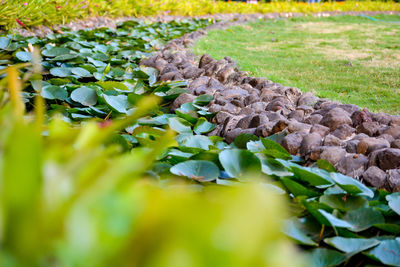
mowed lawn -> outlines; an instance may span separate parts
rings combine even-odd
[[[218,59],[228,56],[232,58],[237,62],[241,69],[247,71],[254,76],[264,77],[287,86],[299,87],[303,92],[312,91],[318,96],[345,103],[350,103],[365,107],[374,112],[384,111],[393,114],[400,114],[400,16],[392,15],[379,15],[373,17],[376,21],[360,16],[339,16],[324,18],[303,17],[299,18],[275,20],[264,20],[240,26],[236,26],[226,30],[213,30],[207,36],[196,43],[194,50],[197,54],[207,53]]]

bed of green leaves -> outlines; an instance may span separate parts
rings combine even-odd
[[[64,121],[77,126],[89,119],[97,120],[100,127],[108,127],[122,122],[137,111],[137,103],[149,95],[157,96],[161,104],[114,136],[109,143],[120,145],[120,153],[130,152],[133,147],[151,148],[158,145],[169,127],[177,133],[175,139],[155,160],[146,173],[161,182],[173,179],[183,179],[200,188],[212,185],[231,186],[249,181],[258,177],[262,179],[260,186],[268,187],[290,199],[292,219],[286,222],[283,232],[300,245],[310,256],[314,266],[328,266],[382,264],[400,267],[400,193],[390,193],[365,186],[359,181],[335,172],[334,168],[325,161],[317,161],[317,166],[302,167],[302,159],[291,155],[278,144],[282,136],[278,135],[263,139],[252,135],[239,135],[232,144],[227,144],[222,137],[204,135],[216,127],[210,120],[215,114],[208,112],[207,104],[213,99],[208,95],[198,96],[193,102],[184,104],[172,114],[169,110],[169,104],[180,94],[186,91],[186,82],[163,83],[157,82],[157,73],[155,69],[137,66],[140,60],[161,47],[164,42],[209,24],[208,19],[165,23],[146,24],[133,21],[120,24],[117,29],[98,29],[52,35],[44,39],[34,37],[6,36],[0,37],[0,71],[10,65],[19,64],[25,89],[23,95],[27,110],[35,110],[34,97],[39,94],[45,99],[48,112],[48,120],[52,120],[53,114],[61,114]],[[31,73],[32,46],[40,47],[43,70],[42,76]],[[2,87],[7,80],[2,79]]]

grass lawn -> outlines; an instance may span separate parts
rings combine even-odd
[[[197,54],[207,53],[218,59],[229,56],[236,60],[242,70],[249,71],[252,75],[264,77],[287,86],[297,87],[304,91],[311,91],[320,96],[346,103],[356,104],[376,112],[382,111],[394,114],[400,114],[400,16],[380,15],[373,17],[381,21],[373,21],[367,18],[358,16],[338,16],[320,19],[309,17],[305,17],[289,19],[261,21],[224,30],[211,31],[207,36],[196,43],[194,50]]]

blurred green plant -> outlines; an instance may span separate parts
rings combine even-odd
[[[0,83],[4,86],[6,79],[10,93],[5,93],[3,86],[0,113],[0,173],[1,195],[0,240],[1,244],[0,259],[1,266],[156,266],[306,266],[301,258],[279,231],[282,219],[286,216],[283,200],[269,189],[252,184],[234,187],[220,187],[214,186],[203,188],[179,182],[160,183],[145,174],[160,154],[168,147],[175,144],[173,131],[167,131],[150,147],[133,148],[129,153],[123,153],[119,145],[108,143],[118,132],[147,113],[159,103],[155,97],[148,96],[138,102],[135,112],[124,119],[104,126],[94,121],[88,121],[79,128],[73,127],[56,114],[46,125],[38,125],[44,115],[36,111],[36,115],[25,113],[23,100],[20,96],[21,86],[16,65],[2,70],[8,74]],[[38,93],[36,104],[44,101]]]
[[[185,1],[175,0],[77,0],[2,0],[0,7],[0,29],[5,30],[21,27],[29,27],[43,25],[49,26],[57,24],[63,24],[78,19],[85,19],[88,17],[105,16],[109,17],[136,16],[176,15],[193,16],[222,13],[251,13],[284,12],[307,13],[327,11],[400,11],[400,4],[390,1],[357,1],[335,2],[326,2],[319,4],[307,4],[303,2],[291,1],[273,1],[270,3],[248,4],[239,2],[228,2],[208,0],[187,0]]]

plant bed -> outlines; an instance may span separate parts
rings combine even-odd
[[[264,137],[242,134],[228,140],[208,134],[222,126],[211,122],[216,115],[210,106],[218,99],[210,94],[190,95],[194,87],[181,79],[201,76],[206,62],[215,66],[213,59],[204,56],[199,69],[195,56],[182,49],[193,38],[201,36],[202,32],[195,32],[173,42],[160,51],[162,42],[207,25],[207,21],[147,24],[128,21],[115,30],[106,29],[51,35],[47,39],[14,37],[0,38],[2,75],[9,74],[0,85],[10,87],[10,94],[1,94],[0,124],[3,130],[0,138],[1,152],[2,182],[4,186],[3,217],[7,223],[1,226],[6,233],[2,254],[11,262],[46,262],[71,264],[85,262],[122,262],[133,253],[135,262],[154,265],[152,254],[162,263],[172,263],[177,255],[164,247],[173,248],[186,255],[185,261],[236,265],[238,259],[248,266],[254,264],[272,266],[278,262],[285,266],[311,266],[298,261],[288,262],[287,244],[281,241],[279,233],[263,232],[267,229],[276,229],[281,221],[270,220],[281,206],[268,213],[275,203],[265,197],[273,191],[290,201],[292,219],[287,220],[283,232],[298,243],[310,257],[312,266],[332,266],[357,263],[399,265],[399,257],[392,253],[399,248],[399,194],[365,186],[359,181],[336,172],[329,162],[321,160],[314,166],[302,167],[303,159],[293,156],[277,143],[282,135]],[[243,194],[233,191],[233,197],[211,197],[215,188],[226,192],[252,182],[270,191],[250,190]],[[193,199],[179,191],[168,188],[166,184],[202,191],[202,198]],[[137,65],[143,56],[149,56],[152,50],[162,52],[141,63],[151,63],[161,70]],[[232,227],[222,228],[214,223],[221,220],[220,213]],[[215,89],[226,84],[216,80],[212,85],[197,90]],[[140,191],[140,183],[155,183],[154,188]],[[35,47],[39,47],[44,61],[39,65]],[[23,98],[18,97],[19,82],[24,85]],[[193,223],[179,216],[190,212]],[[38,229],[27,240],[23,237],[33,229]],[[42,100],[46,101],[46,116],[41,110]],[[246,76],[249,83],[263,82]],[[177,81],[165,82],[157,80],[160,73],[162,79]],[[266,240],[271,244],[265,257]],[[248,213],[236,213],[237,208]],[[216,237],[220,245],[214,248]],[[248,253],[249,243],[254,250]],[[24,117],[24,109],[31,112]],[[27,164],[21,168],[21,159]],[[141,176],[141,181],[131,182]],[[35,65],[29,64],[33,57]],[[209,232],[201,229],[216,229]]]

